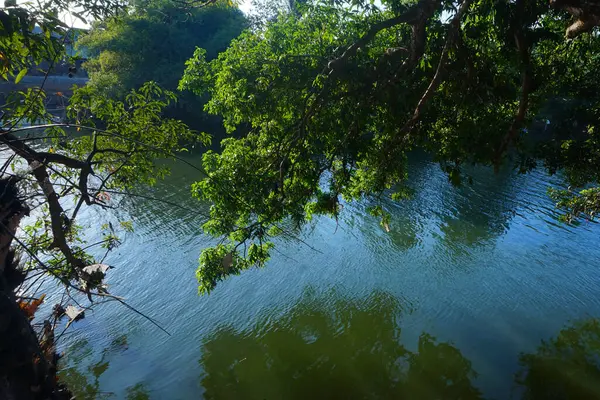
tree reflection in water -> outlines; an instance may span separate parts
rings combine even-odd
[[[413,352],[405,348],[400,341],[401,332],[396,321],[401,312],[398,302],[392,296],[377,292],[366,299],[350,300],[337,296],[317,297],[307,292],[301,301],[281,316],[266,315],[249,331],[239,332],[230,327],[220,329],[205,341],[201,361],[204,371],[202,382],[206,398],[282,399],[332,398],[393,398],[430,399],[479,399],[481,394],[470,382],[475,375],[470,362],[454,347],[447,343],[439,343],[427,333],[420,336],[417,350]]]
[[[542,342],[535,353],[520,355],[520,363],[522,368],[517,375],[517,382],[524,390],[523,399],[529,400],[548,399],[571,399],[575,400],[584,399],[600,399],[600,323],[598,319],[588,319],[573,324],[561,330],[555,338]]]
[[[103,391],[101,387],[100,378],[108,369],[110,364],[108,360],[114,354],[126,350],[128,346],[126,335],[122,335],[114,339],[109,346],[102,351],[101,359],[93,363],[91,362],[94,358],[94,353],[90,343],[86,340],[80,340],[75,342],[67,349],[65,359],[61,360],[59,375],[60,381],[67,385],[77,400],[93,400],[112,399],[117,397],[115,393]],[[151,398],[145,385],[140,383],[125,388],[125,400],[147,400]]]
[[[229,326],[217,330],[204,340],[200,362],[203,372],[201,383],[204,397],[210,399],[359,399],[370,398],[464,400],[485,398],[472,382],[477,375],[469,361],[450,343],[438,341],[426,332],[420,335],[416,349],[410,351],[401,342],[400,318],[403,312],[397,299],[381,291],[362,299],[345,298],[334,292],[321,296],[307,290],[301,300],[289,309],[268,311],[250,330],[239,331]],[[600,320],[588,319],[566,326],[554,337],[541,343],[535,352],[519,355],[520,369],[515,375],[510,369],[504,374],[507,387],[517,385],[512,398],[525,400],[558,399],[565,400],[600,399]],[[96,358],[90,344],[85,340],[76,342],[66,351],[59,377],[73,392],[78,400],[125,398],[129,400],[143,400],[154,398],[143,383],[132,384],[120,395],[102,390],[101,376],[108,370],[110,357],[127,349],[127,338],[123,336],[116,339]],[[169,398],[181,398],[174,381]],[[481,383],[492,377],[481,376]],[[486,393],[486,397],[495,398],[492,393]]]

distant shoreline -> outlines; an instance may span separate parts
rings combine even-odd
[[[85,77],[75,77],[71,78],[67,76],[48,76],[44,84],[45,76],[26,76],[17,84],[8,81],[0,82],[0,97],[4,97],[14,90],[21,90],[34,87],[40,87],[43,83],[45,91],[52,92],[71,92],[74,85],[79,86],[83,86],[88,82],[89,78]]]

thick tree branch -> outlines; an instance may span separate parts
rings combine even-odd
[[[439,6],[439,3],[435,2],[431,2],[422,8],[416,21],[412,24],[411,45],[410,54],[406,61],[401,66],[400,71],[409,70],[413,69],[424,54],[427,35],[427,23]]]
[[[75,256],[68,244],[65,236],[64,221],[65,213],[59,201],[59,197],[54,188],[46,168],[48,157],[37,152],[22,142],[11,134],[5,134],[0,137],[0,141],[8,146],[28,163],[37,182],[44,194],[48,203],[51,220],[51,227],[54,239],[53,246],[57,247],[62,252],[66,259],[72,266],[82,268],[84,267],[83,262]],[[81,166],[80,162],[74,159],[65,156],[66,163],[71,164],[71,161],[77,161],[77,167]],[[54,153],[47,153],[48,156]]]
[[[117,137],[125,141],[137,144],[149,149],[161,153],[178,160],[204,174],[207,174],[205,170],[195,165],[171,152],[152,145],[126,136],[118,133],[90,126],[77,124],[59,123],[54,123],[52,124],[48,124],[26,127],[15,129],[11,131],[11,133],[23,131],[36,130],[54,127],[61,127],[70,128],[68,127],[79,128],[88,131],[95,131],[107,136]],[[8,135],[8,132],[0,130],[0,143],[2,143],[2,137]],[[107,149],[103,149],[98,152],[107,152]],[[13,136],[14,140],[23,141]]]
[[[525,119],[529,104],[529,96],[532,85],[532,74],[530,60],[530,51],[522,30],[521,23],[515,29],[514,33],[515,43],[522,62],[521,95],[517,112],[507,132],[501,142],[496,152],[494,163],[495,169],[498,169],[503,156],[510,144],[514,142],[517,137]],[[524,0],[518,0],[516,5],[517,15],[522,8]]]
[[[405,23],[419,25],[423,25],[426,21],[441,4],[441,0],[421,0],[411,7],[405,12],[393,18],[388,19],[372,25],[367,32],[352,44],[343,52],[341,56],[330,61],[322,72],[323,76],[327,74],[328,78],[322,88],[316,92],[312,92],[305,97],[305,102],[303,115],[297,127],[298,132],[296,136],[292,139],[292,143],[296,141],[303,136],[308,121],[316,112],[318,108],[327,97],[329,86],[335,77],[341,74],[348,60],[355,55],[360,48],[363,47],[373,40],[380,31]],[[311,104],[310,99],[314,99]]]
[[[51,220],[51,226],[54,240],[52,244],[60,249],[69,264],[76,268],[81,268],[85,267],[84,263],[74,255],[68,244],[65,235],[64,222],[65,212],[60,204],[58,196],[53,187],[46,169],[44,165],[34,160],[27,160],[32,169],[32,172],[43,191],[48,203]]]
[[[407,74],[407,72],[413,71],[417,64],[424,54],[427,35],[427,24],[434,14],[439,5],[435,2],[431,2],[428,7],[422,7],[417,18],[411,24],[411,42],[409,48],[401,48],[389,49],[379,61],[379,64],[384,64],[385,59],[393,63],[393,59],[399,57],[396,55],[400,52],[409,54],[404,61],[398,66],[388,75],[378,76],[371,82],[366,83],[369,87],[373,87],[373,83],[381,79],[383,84],[376,87],[386,88],[390,85],[394,84]],[[379,66],[374,70],[377,72],[383,69]]]
[[[92,135],[93,135],[93,145],[92,150],[89,154],[85,162],[85,166],[81,170],[78,183],[81,194],[80,203],[77,205],[76,212],[73,214],[76,215],[77,211],[81,205],[82,200],[88,205],[92,204],[88,191],[88,179],[90,174],[93,173],[91,166],[93,159],[98,150],[97,145],[98,135],[95,130]]]
[[[388,19],[372,25],[366,33],[346,49],[341,56],[329,62],[327,68],[329,74],[333,73],[342,68],[349,58],[353,57],[361,47],[363,47],[375,38],[380,31],[405,23],[414,23],[422,19],[422,14],[431,14],[431,10],[435,10],[441,2],[438,0],[422,0],[411,7],[404,13],[393,18]]]
[[[574,18],[573,22],[566,30],[565,35],[567,39],[571,39],[575,38],[583,33],[592,31],[596,26],[600,25],[600,2],[597,0],[550,0],[550,6],[553,8],[563,10],[569,12]]]
[[[45,152],[38,152],[34,150],[12,134],[12,133],[3,132],[0,135],[0,142],[8,146],[18,155],[26,159],[29,158],[43,164],[52,163],[56,163],[64,165],[70,168],[79,169],[84,167],[85,163],[81,161],[61,154]]]
[[[421,113],[425,105],[434,93],[439,87],[442,82],[443,73],[445,65],[448,59],[448,51],[455,41],[460,33],[460,22],[470,6],[472,0],[464,0],[459,9],[451,21],[450,26],[444,46],[434,75],[428,86],[416,106],[412,116],[401,129],[401,135],[403,132],[402,141],[406,140],[414,127],[421,117]]]

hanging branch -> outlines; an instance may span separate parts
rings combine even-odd
[[[402,24],[407,23],[412,24],[420,20],[423,14],[430,14],[430,10],[438,8],[441,2],[438,0],[422,0],[412,6],[405,12],[397,16],[372,25],[364,35],[347,48],[341,56],[329,62],[327,66],[326,74],[330,74],[343,67],[347,60],[355,55],[359,49],[363,47],[375,38],[380,31]]]
[[[424,107],[433,94],[439,87],[443,80],[443,75],[445,66],[448,59],[448,51],[453,45],[460,33],[460,23],[465,14],[468,10],[471,4],[472,0],[463,0],[459,9],[451,21],[450,26],[442,52],[434,75],[425,91],[419,100],[411,117],[400,130],[401,135],[397,135],[402,143],[407,141],[414,127],[421,117],[421,113]]]
[[[507,132],[501,142],[496,152],[494,163],[495,170],[498,170],[504,154],[507,150],[510,144],[515,142],[525,119],[529,103],[529,95],[532,88],[532,73],[530,59],[530,50],[524,35],[521,21],[517,21],[517,25],[514,29],[514,36],[516,48],[520,56],[522,68],[521,89],[521,95],[518,108],[515,116]],[[524,0],[517,0],[516,5],[516,13],[517,18],[521,15],[524,5]]]
[[[83,130],[94,131],[110,136],[117,137],[129,142],[141,145],[147,148],[164,154],[184,163],[189,166],[206,175],[206,171],[202,168],[195,165],[171,152],[143,142],[134,139],[118,133],[86,125],[65,123],[54,123],[52,124],[47,124],[20,128],[14,130],[9,133],[32,130],[36,130],[55,127],[59,127],[70,128],[68,127],[78,128]],[[52,160],[62,164],[68,166],[65,162],[70,161],[60,157],[55,159],[50,156]],[[9,134],[8,132],[0,129],[0,143],[2,143],[2,136]],[[55,153],[40,153],[46,155],[50,155]],[[15,141],[24,141],[14,137],[14,138]],[[110,151],[117,152],[118,150],[115,149]],[[109,151],[106,149],[98,152],[105,151]]]
[[[44,269],[44,271],[54,276],[63,282],[67,288],[71,288],[79,292],[88,296],[92,295],[117,301],[131,310],[145,318],[168,335],[171,336],[169,332],[159,324],[152,318],[125,302],[123,298],[107,293],[91,293],[88,291],[78,287],[53,273],[51,269],[42,261],[37,256],[29,247],[13,234],[9,232],[13,239]],[[6,226],[0,222],[0,224],[6,231]]]

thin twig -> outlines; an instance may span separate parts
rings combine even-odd
[[[102,297],[106,297],[117,301],[126,307],[145,318],[168,335],[171,336],[171,334],[164,328],[153,319],[132,306],[125,302],[123,298],[106,293],[95,293],[93,294]]]
[[[323,252],[317,249],[303,240],[289,232],[285,230],[276,224],[274,224],[277,228],[281,230],[282,233],[290,238],[299,242],[303,244],[312,250],[317,252],[321,254],[325,254]]]
[[[161,199],[155,197],[139,194],[128,192],[124,192],[108,189],[103,190],[103,192],[114,194],[118,194],[128,196],[142,198],[148,200],[159,202],[172,206],[176,207],[181,209],[201,216],[205,218],[209,218],[209,216],[203,213],[200,213],[196,210],[194,210],[170,201],[169,200]]]
[[[275,247],[272,248],[272,249],[279,254],[287,259],[288,259],[297,263],[300,263],[297,260],[289,256],[288,256],[280,251]]]

